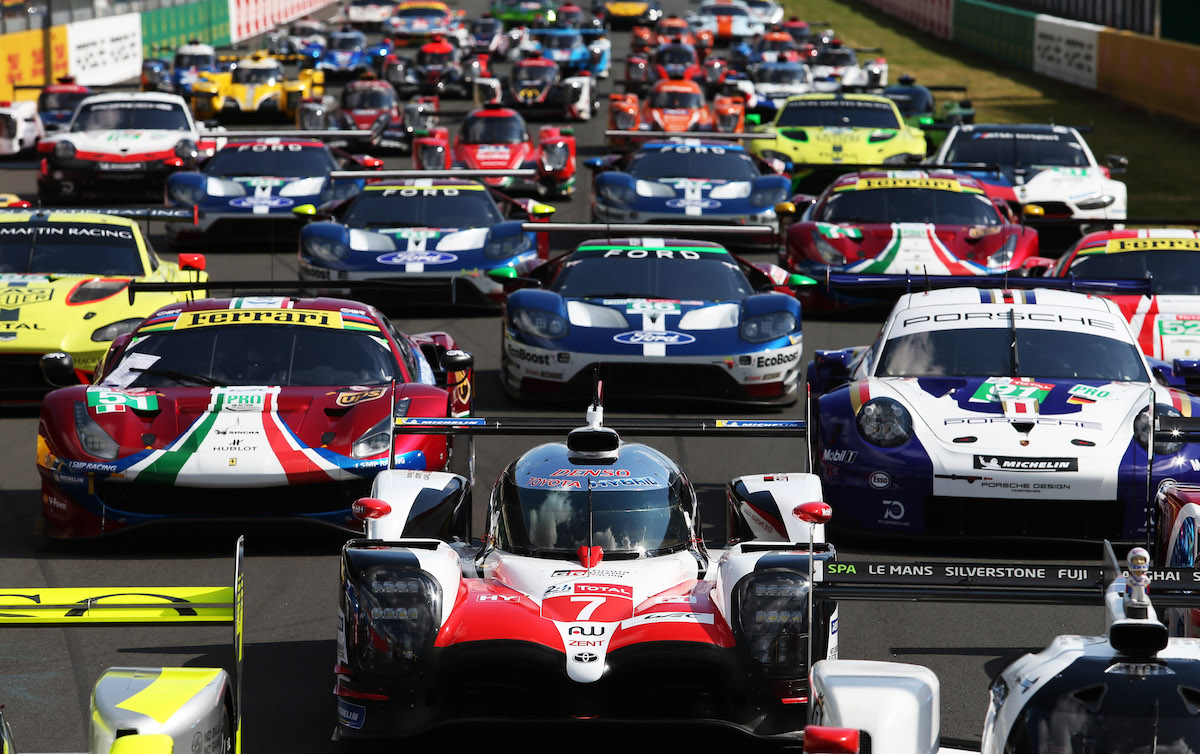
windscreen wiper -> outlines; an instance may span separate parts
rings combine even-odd
[[[1017,337],[1017,329],[1015,323],[1015,310],[1010,308],[1010,325],[1011,347],[1010,353],[1011,357],[1011,376],[1015,378],[1019,377],[1020,361]]]
[[[164,377],[181,383],[186,382],[192,382],[209,387],[217,387],[222,386],[222,382],[216,380],[208,376],[192,374],[178,370],[162,369],[151,367],[131,367],[130,371],[147,375]]]

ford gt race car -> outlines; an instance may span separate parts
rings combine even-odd
[[[204,256],[196,254],[181,255],[178,263],[160,259],[143,237],[137,221],[141,219],[192,221],[192,210],[123,210],[99,209],[92,212],[13,210],[0,210],[0,401],[37,401],[50,387],[37,368],[41,356],[49,352],[66,352],[72,357],[76,382],[88,382],[112,340],[135,329],[143,318],[165,304],[182,300],[180,294],[164,293],[147,294],[130,303],[125,291],[130,281],[174,283],[206,281]]]
[[[761,268],[739,259],[714,242],[659,238],[591,240],[527,273],[540,287],[513,291],[506,301],[501,373],[506,392],[514,398],[559,400],[587,396],[596,364],[610,365],[609,394],[640,398],[685,398],[788,406],[797,401],[802,341],[799,304],[787,285],[801,283],[768,264]],[[717,235],[721,226],[697,226],[697,235]]]
[[[438,304],[453,303],[494,305],[503,299],[503,288],[488,274],[499,269],[514,277],[527,273],[539,257],[536,234],[522,231],[522,222],[537,217],[548,217],[554,210],[531,199],[512,199],[489,190],[480,182],[455,178],[419,179],[373,182],[352,199],[322,208],[298,208],[322,219],[301,229],[299,249],[300,277],[307,280],[330,281],[333,290],[339,280],[387,279],[406,282],[404,305],[430,300]]]
[[[774,205],[789,199],[790,178],[772,172],[738,144],[697,138],[672,141],[650,141],[633,153],[611,155],[586,161],[585,165],[595,171],[592,195],[592,219],[596,222],[696,222],[768,225],[774,231],[757,239],[742,239],[736,243],[764,246],[772,250],[777,243],[778,221]]]
[[[47,395],[42,406],[37,447],[37,467],[42,480],[44,529],[47,536],[67,538],[95,537],[158,521],[293,517],[340,527],[357,528],[349,505],[369,488],[371,478],[384,467],[441,470],[449,465],[449,446],[438,438],[405,438],[393,445],[393,416],[446,417],[470,410],[470,360],[444,332],[404,337],[375,310],[347,300],[268,297],[199,300],[160,308],[135,330],[115,340],[93,384],[62,388]],[[70,358],[58,353],[44,361],[49,377],[69,367]]]
[[[875,535],[950,537],[1033,537],[1145,541],[1147,528],[1147,492],[1158,479],[1200,483],[1200,446],[1177,439],[1151,439],[1155,417],[1196,416],[1200,399],[1157,383],[1117,304],[1100,297],[1049,289],[958,288],[901,295],[872,346],[817,352],[808,370],[813,463],[824,481],[826,498],[837,510],[840,525]]]

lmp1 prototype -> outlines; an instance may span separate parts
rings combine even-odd
[[[92,385],[69,386],[51,393],[43,401],[37,445],[37,465],[42,481],[45,534],[62,538],[98,537],[136,525],[171,520],[296,517],[333,526],[355,528],[349,504],[369,488],[369,480],[384,467],[447,469],[450,449],[442,439],[427,438],[395,444],[391,434],[394,415],[445,417],[470,410],[470,358],[443,332],[404,337],[375,310],[350,300],[267,297],[198,300],[160,308],[134,331],[115,340]],[[71,366],[65,354],[50,354],[42,362],[52,379]]]
[[[469,497],[465,478],[442,473],[385,472],[357,508],[367,522],[367,539],[350,541],[343,549],[337,643],[337,739],[401,738],[461,720],[465,710],[483,720],[560,721],[591,719],[722,726],[765,739],[795,743],[804,720],[808,693],[806,644],[811,636],[813,657],[837,657],[837,602],[817,601],[808,612],[810,562],[832,558],[834,549],[824,543],[820,484],[809,474],[746,476],[730,481],[728,514],[746,538],[722,551],[710,551],[703,542],[694,488],[681,468],[653,446],[624,441],[591,410],[588,425],[570,432],[566,441],[537,446],[504,467],[490,500],[484,546],[455,541],[450,523]],[[737,427],[803,423],[714,421],[708,432],[719,436]],[[476,419],[463,426],[467,432],[507,421]],[[809,550],[810,535],[820,546]]]
[[[1173,439],[1151,441],[1153,417],[1196,416],[1200,399],[1157,383],[1117,305],[1101,297],[1050,289],[957,288],[901,295],[872,346],[817,352],[807,374],[812,396],[812,462],[824,481],[828,501],[838,508],[841,525],[879,535],[1004,537],[1023,536],[1069,539],[1144,541],[1147,530],[1147,488],[1155,479],[1200,482],[1200,447]],[[955,279],[931,280],[935,285],[952,284]]]

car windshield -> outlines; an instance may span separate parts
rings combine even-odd
[[[726,254],[707,251],[690,251],[687,259],[681,251],[673,251],[671,258],[654,256],[652,249],[646,257],[630,256],[624,251],[621,256],[587,256],[567,260],[551,289],[563,296],[579,298],[651,298],[712,301],[742,300],[753,292],[743,272]]]
[[[216,177],[265,176],[292,177],[319,177],[327,175],[336,166],[326,147],[295,144],[272,144],[254,143],[227,146],[219,151],[208,164],[205,171],[208,175]]]
[[[885,344],[875,377],[982,377],[1017,376],[1035,379],[1076,379],[1143,382],[1148,379],[1140,353],[1135,345],[1109,337],[1066,329],[1033,329],[1018,325],[1015,329],[1008,326],[930,330],[893,337]]]
[[[549,35],[540,35],[539,40],[542,46],[547,49],[571,49],[581,43],[581,37],[577,34],[551,34]]]
[[[236,66],[232,72],[232,82],[238,84],[272,84],[283,81],[284,77],[282,67],[278,65],[271,65],[267,66]]]
[[[397,102],[393,90],[376,87],[348,89],[343,90],[343,99],[342,108],[347,109],[386,109],[391,107]]]
[[[448,51],[444,52],[436,52],[423,50],[418,53],[418,65],[429,66],[444,66],[453,63],[453,53]]]
[[[716,6],[710,5],[708,6],[702,6],[699,11],[699,15],[704,16],[727,17],[747,17],[748,14],[745,8],[737,6]]]
[[[350,51],[361,50],[365,44],[365,38],[359,35],[332,35],[329,41],[329,45],[330,49],[337,50]]]
[[[1140,279],[1151,278],[1152,292],[1156,294],[1177,295],[1200,295],[1200,253],[1194,250],[1184,251],[1165,250],[1161,251],[1135,251],[1116,253],[1089,254],[1078,256],[1071,262],[1069,274],[1077,278],[1098,279]]]
[[[901,126],[890,103],[863,100],[843,99],[802,99],[787,102],[776,123],[776,127],[831,127],[897,129]]]
[[[689,91],[660,90],[652,93],[650,98],[649,107],[659,109],[694,109],[703,107],[704,101],[701,93]]]
[[[65,274],[139,276],[146,274],[137,243],[137,230],[113,224],[74,222],[41,224],[0,222],[0,274]]]
[[[988,198],[979,194],[937,189],[907,188],[877,189],[844,191],[830,194],[817,211],[815,219],[825,222],[844,223],[930,223],[941,225],[996,226],[1002,224],[1001,216]]]
[[[1090,164],[1083,147],[1071,134],[1054,131],[988,131],[973,130],[959,132],[947,150],[945,163],[986,163],[1009,167],[1055,166],[1076,167],[1086,167]]]
[[[515,67],[513,76],[518,85],[524,82],[540,84],[547,81],[554,81],[558,70],[557,66],[529,65]]]
[[[807,70],[802,64],[792,66],[763,66],[759,68],[752,74],[754,79],[758,83],[785,84],[801,84],[807,82]]]
[[[471,21],[470,30],[470,34],[481,36],[490,36],[502,31],[503,24],[499,19],[491,18],[482,18]]]
[[[528,140],[524,122],[517,117],[475,116],[467,117],[461,133],[463,142],[469,144],[499,144],[522,143]]]
[[[38,97],[38,111],[73,111],[83,99],[90,95],[86,92],[44,92]]]
[[[840,67],[855,65],[857,61],[854,51],[844,48],[825,48],[818,51],[812,63],[814,65]]]
[[[682,481],[674,474],[668,484],[660,484],[656,478],[635,476],[540,480],[536,477],[527,479],[529,483],[549,481],[579,486],[544,488],[514,484],[510,472],[505,474],[500,489],[500,546],[516,554],[547,557],[574,556],[580,546],[600,546],[606,557],[638,557],[670,553],[685,548],[690,540],[688,521],[683,504]]]
[[[174,102],[146,101],[88,102],[80,105],[72,122],[71,132],[114,130],[167,130],[190,131],[192,127],[184,107]]]
[[[415,7],[413,8],[404,8],[399,10],[395,15],[403,18],[427,18],[433,21],[439,21],[445,18],[445,12],[437,9]]]
[[[407,227],[448,228],[481,228],[490,227],[502,221],[503,216],[489,193],[482,190],[461,190],[452,188],[434,189],[423,189],[412,187],[397,187],[393,189],[371,189],[356,196],[341,219],[349,227],[376,228]]]
[[[885,90],[884,95],[895,103],[904,118],[930,114],[934,109],[934,101],[931,93],[926,88],[899,88]]]
[[[655,53],[654,62],[660,65],[693,65],[696,61],[696,52],[690,47],[679,45],[672,45],[661,48]]]
[[[748,181],[758,177],[760,173],[753,159],[740,150],[734,151],[718,146],[679,146],[639,151],[633,156],[628,172],[638,179],[651,180],[674,178],[737,181]]]
[[[278,324],[236,324],[219,326],[197,326],[148,334],[131,345],[116,368],[118,374],[125,365],[148,371],[130,370],[135,376],[125,387],[160,387],[202,385],[338,386],[343,385],[384,385],[401,376],[389,346],[379,335],[327,327]]]
[[[178,53],[174,56],[173,67],[176,69],[215,67],[216,62],[215,53],[209,54],[193,54]]]

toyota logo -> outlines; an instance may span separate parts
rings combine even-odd
[[[574,661],[582,663],[589,663],[594,662],[599,659],[598,655],[588,652],[582,652],[574,655]]]

